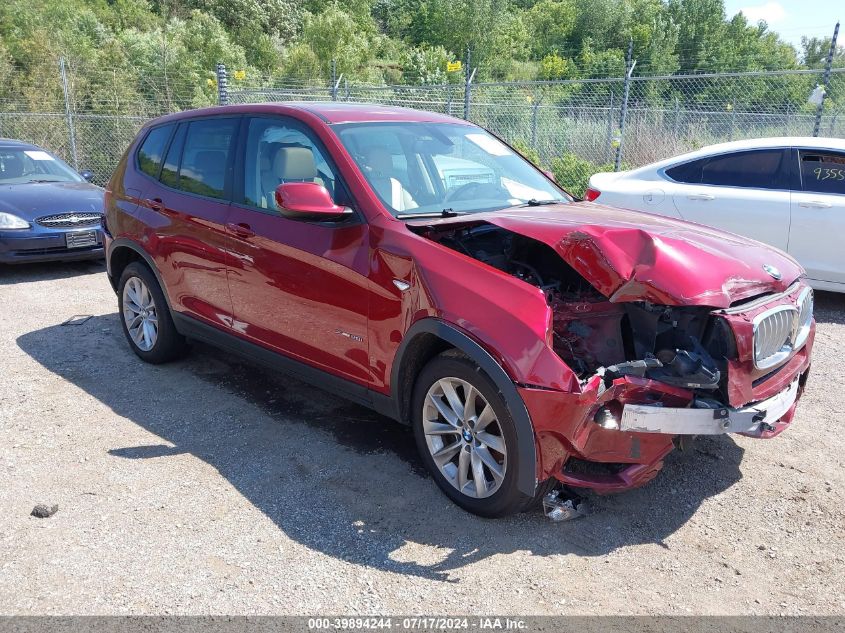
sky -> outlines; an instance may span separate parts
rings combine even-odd
[[[784,40],[793,44],[800,50],[801,36],[831,37],[837,20],[845,19],[845,0],[725,0],[726,11],[729,18],[741,10],[752,24],[761,19],[766,21],[771,30],[778,32]],[[845,43],[845,28],[841,28],[838,42]]]

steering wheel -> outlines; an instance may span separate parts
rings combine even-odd
[[[504,190],[501,186],[490,183],[476,182],[470,182],[448,192],[444,199],[445,202],[468,200],[485,197],[496,197]],[[481,191],[486,188],[494,189],[497,195],[480,195]]]

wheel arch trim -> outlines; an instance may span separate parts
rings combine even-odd
[[[118,290],[117,285],[120,280],[113,277],[112,264],[113,253],[120,248],[127,248],[133,251],[145,262],[152,272],[163,294],[169,310],[173,311],[167,287],[165,285],[158,269],[152,257],[136,242],[127,238],[116,238],[110,243],[106,256],[107,270],[115,292]]]
[[[528,410],[518,391],[514,382],[493,356],[476,341],[465,333],[453,326],[436,318],[428,317],[418,321],[410,327],[397,351],[391,371],[391,395],[400,419],[405,417],[406,412],[402,411],[402,400],[400,374],[406,352],[415,338],[422,334],[432,334],[464,353],[483,370],[493,382],[503,397],[516,427],[517,443],[516,452],[518,459],[517,488],[524,494],[534,496],[537,486],[537,460],[535,434]]]

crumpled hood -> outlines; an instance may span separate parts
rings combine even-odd
[[[724,308],[739,300],[761,294],[784,290],[804,272],[794,259],[775,248],[753,240],[693,223],[662,216],[614,208],[587,202],[574,203],[477,214],[435,221],[427,224],[485,222],[545,243],[555,249],[567,263],[613,302],[648,301],[663,305],[697,305]],[[777,281],[763,267],[775,267],[782,277]]]
[[[103,212],[103,189],[86,182],[62,182],[60,183],[37,183],[4,185],[0,186],[0,211],[10,213],[29,221],[33,220],[44,215],[74,211],[81,212]]]

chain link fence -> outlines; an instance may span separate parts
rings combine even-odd
[[[561,184],[580,196],[592,172],[612,170],[618,152],[623,170],[718,142],[768,136],[811,136],[816,119],[816,108],[807,98],[823,80],[823,70],[604,78],[545,82],[471,83],[435,85],[365,85],[341,79],[327,83],[292,80],[271,82],[233,81],[222,66],[202,77],[185,77],[173,72],[134,77],[136,89],[132,94],[107,93],[107,98],[87,99],[86,86],[109,83],[109,69],[67,68],[64,75],[57,71],[54,85],[46,86],[40,102],[0,101],[0,136],[30,141],[49,149],[78,168],[93,170],[97,184],[105,184],[128,144],[146,120],[164,113],[215,104],[290,101],[329,101],[379,103],[440,112],[481,124],[511,143],[542,167],[553,171]],[[833,69],[819,126],[821,136],[845,137],[845,69]]]
[[[807,100],[823,77],[823,70],[800,70],[794,71],[641,77],[631,77],[627,107],[623,109],[626,78],[538,82],[472,83],[422,86],[365,86],[346,82],[325,86],[277,85],[229,90],[228,103],[312,100],[330,100],[395,105],[445,113],[480,124],[510,142],[536,162],[554,172],[559,182],[578,195],[582,194],[592,172],[613,170],[617,152],[621,153],[621,168],[635,167],[715,143],[766,136],[812,136],[817,108]],[[845,133],[845,108],[839,105],[845,97],[845,69],[835,69],[831,74],[828,94],[840,100],[828,99],[821,120],[820,135],[842,137]]]

